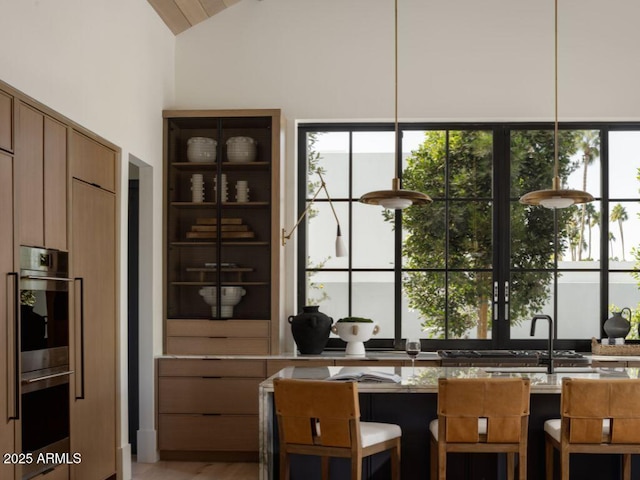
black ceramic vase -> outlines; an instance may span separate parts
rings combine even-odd
[[[611,338],[625,338],[630,330],[630,322],[621,315],[626,311],[630,321],[631,317],[631,310],[625,307],[619,312],[612,311],[612,316],[604,322],[603,328],[610,339]]]
[[[292,335],[301,354],[320,354],[324,349],[328,340],[333,319],[320,311],[318,306],[303,306],[303,312],[297,315],[288,317],[288,321],[291,325]]]

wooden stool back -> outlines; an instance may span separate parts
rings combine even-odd
[[[322,459],[322,479],[329,479],[329,457],[351,458],[351,480],[360,480],[362,475],[362,458],[389,449],[391,461],[391,479],[400,480],[400,445],[401,431],[398,426],[390,424],[360,422],[360,412],[357,383],[286,379],[274,379],[274,398],[280,438],[280,480],[288,480],[290,475],[289,454],[317,455]],[[362,432],[366,432],[364,443]]]
[[[450,379],[440,378],[438,386],[438,423],[437,436],[432,434],[431,458],[432,468],[432,479],[444,480],[446,476],[446,456],[448,452],[507,452],[509,480],[513,478],[515,461],[514,453],[519,453],[519,479],[526,480],[526,472],[528,424],[530,408],[530,380],[525,378],[482,378]]]

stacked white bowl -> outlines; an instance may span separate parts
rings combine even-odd
[[[187,142],[187,159],[191,162],[201,162],[199,163],[214,162],[216,159],[216,149],[217,143],[214,139],[205,137],[190,137]]]
[[[247,291],[244,288],[236,286],[220,286],[221,306],[221,318],[229,318],[233,317],[233,312],[234,306],[238,304]],[[207,304],[211,306],[212,316],[215,318],[217,314],[217,288],[214,286],[205,286],[200,289],[199,293]]]
[[[240,203],[249,202],[249,193],[250,189],[248,187],[248,181],[244,180],[240,180],[236,182],[236,201]]]
[[[256,158],[256,151],[257,143],[252,137],[238,136],[229,138],[226,143],[227,147],[227,157],[230,162],[239,163],[245,163],[254,161]]]
[[[203,174],[193,174],[191,177],[192,202],[196,203],[200,203],[204,201],[204,183]]]
[[[221,174],[221,202],[228,202],[228,187],[227,178],[226,174]],[[217,202],[218,181],[218,177],[214,175],[214,197]]]

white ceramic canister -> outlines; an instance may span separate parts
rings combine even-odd
[[[239,163],[245,163],[255,161],[257,152],[257,141],[250,137],[238,136],[229,138],[226,143],[227,147],[227,157],[230,162]]]
[[[249,193],[250,189],[248,187],[248,181],[236,181],[236,198],[237,202],[242,203],[249,201]]]
[[[193,174],[191,177],[192,202],[196,203],[200,203],[204,201],[204,180],[202,174]]]
[[[187,159],[191,162],[198,162],[202,163],[213,162],[216,160],[216,149],[217,143],[214,139],[206,137],[190,137],[187,142]]]

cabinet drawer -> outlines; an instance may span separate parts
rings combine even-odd
[[[217,338],[195,337],[167,337],[167,353],[181,355],[239,355],[243,354],[248,355],[265,355],[269,354],[269,342],[268,338]]]
[[[261,360],[248,360],[240,359],[236,360],[218,359],[160,359],[158,367],[158,376],[189,376],[198,377],[209,376],[232,377],[244,377],[265,378],[265,361]]]
[[[13,152],[13,97],[5,93],[0,91],[0,148],[6,151]]]
[[[70,162],[70,170],[72,176],[91,184],[97,185],[104,189],[115,192],[116,158],[116,153],[109,148],[79,133],[74,131],[72,135]]]
[[[267,360],[267,377],[274,375],[276,373],[282,369],[288,367],[309,367],[320,368],[332,366],[334,365],[333,360],[292,360],[280,359],[278,360]],[[329,376],[329,372],[327,369],[327,376]]]
[[[613,361],[609,361],[593,360],[591,364],[592,368],[625,368],[629,366],[626,361],[621,361],[617,360]]]
[[[54,469],[33,477],[34,480],[69,480],[69,465],[60,465],[54,468]]]
[[[257,451],[259,442],[258,427],[258,416],[232,416],[182,415],[160,414],[159,419],[159,450],[209,451]]]
[[[224,321],[208,320],[167,320],[167,336],[204,337],[248,337],[253,338],[269,336],[269,321],[263,320],[228,320]]]
[[[222,378],[169,377],[161,377],[159,381],[159,413],[240,414],[258,414],[258,387],[262,379]]]

